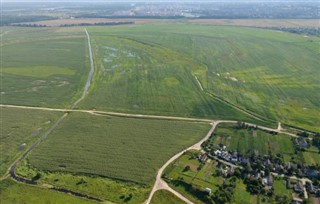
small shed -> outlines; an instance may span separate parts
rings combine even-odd
[[[205,188],[205,194],[206,192],[209,196],[211,194],[212,190],[209,188]]]

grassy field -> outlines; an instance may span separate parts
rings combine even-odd
[[[61,113],[50,112],[46,111],[17,109],[13,108],[0,108],[1,115],[0,120],[1,127],[0,136],[0,155],[1,153],[0,162],[0,176],[2,176],[17,157],[23,152],[36,140],[57,120]]]
[[[307,37],[281,32],[246,28],[181,24],[158,23],[143,26],[110,28],[94,27],[88,29],[92,35],[96,65],[99,70],[95,77],[95,85],[91,90],[91,96],[84,106],[90,108],[117,109],[135,111],[161,112],[167,114],[171,112],[182,115],[231,117],[230,109],[210,99],[206,93],[211,93],[226,100],[235,105],[248,110],[256,112],[264,117],[316,131],[320,130],[318,117],[320,109],[318,101],[320,97],[320,88],[317,77],[319,60],[319,45],[320,39],[316,37]],[[199,80],[204,91],[202,91],[195,77]]]
[[[286,181],[284,179],[276,178],[274,180],[274,186],[273,184],[274,190],[274,194],[277,195],[281,195],[281,196],[285,195],[289,197],[292,197],[292,192],[293,194],[292,190],[286,188]]]
[[[317,147],[313,146],[310,147],[305,150],[307,151],[302,152],[303,160],[305,164],[310,165],[316,165],[320,163],[320,158],[319,149]]]
[[[85,199],[74,197],[74,196],[59,192],[42,188],[27,185],[16,182],[10,179],[0,181],[0,203],[5,204],[33,204],[37,203],[56,204],[64,203],[73,204],[93,204],[97,202],[90,201]]]
[[[47,172],[69,172],[78,175],[88,175],[106,177],[139,184],[142,186],[150,186],[154,180],[157,171],[161,165],[177,152],[195,143],[205,136],[210,127],[209,124],[151,119],[139,119],[105,116],[99,116],[82,113],[71,113],[59,127],[44,141],[35,149],[31,153],[27,158],[32,168],[35,167],[37,170]],[[77,188],[74,183],[68,184],[63,177],[60,185],[71,185],[81,191],[81,188]],[[97,191],[91,188],[91,192]],[[112,196],[106,192],[106,196]]]
[[[195,69],[199,72],[205,72],[206,68],[193,59],[173,50],[158,46],[151,45],[134,40],[108,35],[108,33],[97,33],[90,29],[90,31],[97,70],[94,77],[94,81],[89,95],[85,100],[81,107],[91,109],[154,114],[204,117],[210,117],[237,118],[245,120],[250,120],[241,113],[211,98],[202,92],[196,79],[191,70]]]
[[[88,62],[88,48],[85,33],[82,28],[72,28],[68,29],[52,28],[4,28],[4,33],[1,47],[2,51],[1,79],[2,85],[0,88],[2,104],[8,104],[38,106],[63,107],[69,107],[71,103],[75,101],[83,89],[87,76],[87,74],[90,68]]]
[[[138,119],[103,116],[96,116],[83,113],[72,113],[39,147],[32,152],[28,158],[33,166],[43,169],[53,171],[64,171],[82,173],[88,173],[148,184],[154,180],[155,173],[161,165],[175,153],[190,145],[195,143],[206,134],[210,127],[209,125],[196,123],[160,120]]]
[[[239,129],[236,128],[236,125],[232,124],[220,124],[214,132],[214,136],[212,140],[213,144],[216,145],[222,144],[225,145],[227,150],[236,151],[243,155],[249,155],[252,153],[258,153],[262,155],[267,154],[271,154],[275,155],[279,153],[283,155],[285,161],[290,161],[291,157],[294,156],[295,150],[290,136],[280,134],[274,135],[268,133],[261,130]]]
[[[184,202],[178,198],[170,192],[165,190],[158,190],[154,195],[151,201],[151,204],[181,204],[185,204],[185,202]]]
[[[111,201],[117,203],[124,203],[139,204],[145,201],[148,196],[150,191],[150,187],[148,187],[129,182],[106,178],[105,177],[90,175],[77,175],[68,173],[58,172],[52,172],[42,171],[34,168],[25,160],[17,167],[16,173],[21,176],[32,179],[33,178],[40,174],[41,176],[37,180],[38,183],[42,183],[49,184],[59,187],[70,189],[74,191],[83,193],[98,198],[105,200]]]

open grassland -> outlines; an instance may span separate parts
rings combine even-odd
[[[74,29],[70,28],[70,32],[68,29],[36,28],[5,28],[2,44],[2,62],[0,75],[2,84],[0,88],[1,100],[1,104],[8,104],[38,106],[63,107],[69,107],[77,98],[81,92],[86,81],[87,74],[90,69],[88,62],[88,47],[85,33],[82,28]]]
[[[155,25],[147,25],[132,27],[116,27],[112,28],[94,27],[89,29],[93,40],[95,60],[99,71],[95,77],[96,82],[91,90],[91,96],[85,105],[86,107],[110,109],[116,107],[123,110],[158,112],[167,111],[182,115],[195,115],[199,116],[212,115],[225,117],[232,114],[221,113],[220,109],[231,110],[208,98],[208,94],[221,98],[241,108],[252,111],[264,117],[315,131],[319,131],[320,124],[318,118],[320,110],[319,102],[320,96],[320,87],[318,82],[320,58],[319,53],[319,38],[273,31],[248,28],[178,24],[159,23]]]
[[[90,175],[76,175],[68,173],[57,172],[53,173],[54,172],[41,171],[32,167],[25,159],[17,168],[16,173],[21,176],[33,180],[36,178],[38,183],[42,183],[54,185],[54,186],[68,189],[98,198],[104,200],[111,201],[117,203],[122,203],[139,204],[143,203],[146,199],[150,191],[150,187],[140,185],[129,182],[112,179],[107,178],[98,176]]]
[[[210,201],[206,200],[207,196],[204,192],[205,188],[210,188],[212,191],[211,196],[219,195],[219,190],[224,182],[227,184],[233,182],[235,186],[232,200],[227,203],[247,204],[258,203],[258,196],[251,194],[247,191],[247,187],[243,180],[235,177],[236,176],[223,177],[220,173],[220,168],[218,162],[210,159],[203,163],[200,162],[197,157],[201,153],[196,151],[188,151],[165,169],[164,177],[171,187],[181,193],[191,201],[197,204],[211,203]],[[269,203],[269,201],[273,200],[275,195],[287,195],[291,198],[292,190],[286,188],[286,181],[282,178],[275,178],[274,183],[274,195],[272,196],[260,195],[260,203]],[[227,170],[229,167],[222,166],[221,168]]]
[[[206,66],[180,52],[161,46],[149,44],[139,40],[134,40],[127,37],[119,37],[111,34],[103,28],[95,29],[90,28],[89,32],[91,36],[96,70],[93,82],[88,96],[80,106],[81,108],[124,112],[180,116],[191,117],[221,118],[236,119],[255,122],[244,114],[216,100],[203,92],[202,86],[197,79],[196,75],[203,76],[206,72]]]
[[[0,120],[1,127],[0,136],[0,176],[2,176],[13,162],[20,154],[26,150],[28,146],[32,145],[34,141],[38,139],[51,125],[53,123],[57,120],[61,113],[49,112],[37,110],[28,110],[9,108],[0,108],[1,115]]]
[[[279,153],[283,155],[285,161],[290,161],[291,157],[295,156],[295,152],[294,148],[293,143],[290,136],[280,134],[276,135],[273,135],[259,129],[255,130],[254,128],[250,129],[238,129],[236,125],[232,124],[223,124],[218,126],[213,135],[213,139],[210,140],[217,146],[221,144],[225,145],[227,150],[236,151],[243,155],[249,155],[255,153],[262,155],[269,154],[275,155]]]
[[[158,190],[154,195],[151,201],[151,204],[181,204],[185,204],[185,202],[184,202],[178,198],[170,192],[165,190]]]
[[[31,165],[41,170],[71,172],[75,173],[97,175],[144,184],[151,184],[154,180],[156,172],[162,164],[170,158],[170,156],[186,147],[195,143],[206,134],[209,129],[209,124],[175,121],[125,118],[121,117],[98,116],[82,113],[71,113],[59,127],[28,156]]]
[[[320,156],[319,149],[317,147],[313,146],[312,146],[308,148],[304,151],[302,153],[304,163],[308,165],[316,165],[320,164]]]
[[[64,203],[73,204],[93,204],[98,202],[89,201],[85,199],[75,197],[71,195],[50,190],[18,183],[10,179],[7,179],[0,181],[0,203],[5,204],[33,204],[37,203],[56,204]]]

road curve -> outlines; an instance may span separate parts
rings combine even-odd
[[[176,191],[171,188],[162,178],[163,171],[164,171],[167,166],[182,155],[185,151],[193,149],[197,150],[201,150],[201,144],[205,141],[209,139],[216,127],[219,123],[236,123],[236,121],[229,121],[220,120],[216,121],[211,121],[212,128],[211,126],[211,128],[204,138],[202,139],[197,143],[183,150],[172,157],[159,169],[157,175],[155,183],[150,193],[148,198],[145,202],[144,204],[150,204],[151,200],[153,196],[156,191],[162,189],[167,190],[169,191],[182,200],[188,204],[193,204],[193,202],[192,202]]]

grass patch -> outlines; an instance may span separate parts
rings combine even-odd
[[[0,175],[3,175],[16,158],[22,153],[30,146],[57,120],[61,113],[52,112],[48,111],[32,110],[11,108],[5,108],[1,107],[0,110],[1,114],[0,121],[1,126],[0,137],[1,144],[0,145]]]
[[[286,181],[283,179],[275,178],[274,181],[273,185],[274,189],[274,194],[277,195],[283,196],[284,195],[288,196],[289,198],[292,197],[292,191],[291,189],[287,189],[286,186]]]
[[[1,181],[0,182],[0,199],[1,203],[12,204],[30,204],[39,203],[56,204],[60,203],[77,204],[93,204],[98,202],[95,202],[80,198],[74,196],[59,192],[38,187],[31,186],[24,184],[18,183],[10,179],[6,179]]]
[[[5,35],[3,41],[2,48],[2,67],[0,76],[2,84],[0,88],[1,98],[1,104],[27,105],[32,106],[57,107],[70,107],[71,104],[78,99],[83,90],[90,68],[88,56],[88,48],[86,36],[84,30],[80,29],[75,30],[70,28],[70,32],[58,32],[59,28],[26,29],[8,28],[10,35]]]
[[[2,68],[2,73],[18,75],[34,77],[38,77],[43,78],[48,77],[54,75],[74,75],[75,73],[75,71],[71,69],[64,67],[44,66],[35,66],[33,67],[22,67],[24,68],[18,67],[20,68],[14,67],[6,68]]]
[[[99,69],[108,68],[115,64],[121,66],[112,72],[104,75],[98,74],[107,81],[111,79],[111,82],[104,82],[108,86],[133,89],[130,93],[137,93],[141,96],[146,96],[149,92],[150,104],[156,104],[159,100],[151,98],[161,91],[161,87],[187,95],[195,100],[193,96],[196,92],[201,95],[198,90],[192,93],[184,92],[184,87],[188,87],[188,90],[195,90],[196,84],[190,75],[197,76],[205,91],[212,93],[242,108],[253,111],[264,117],[319,132],[320,125],[318,120],[320,91],[317,74],[320,62],[318,45],[320,41],[319,37],[306,38],[301,35],[259,29],[202,25],[161,23],[132,27],[105,28],[101,27],[90,27],[89,31],[93,37],[96,48],[95,58]],[[102,49],[105,45],[121,50],[133,52],[137,55],[129,59],[112,57],[112,61],[102,62],[104,58],[108,58],[108,53],[114,51]],[[181,83],[175,83],[176,90],[164,85],[171,84],[172,80],[168,80],[153,86],[154,77],[163,81],[164,76],[175,76]],[[139,96],[131,96],[127,94],[119,97],[126,103],[126,109],[132,109],[132,105],[137,101]],[[179,104],[182,109],[184,104],[189,104],[193,101],[184,100],[183,103],[175,102],[171,95],[169,104],[161,103],[169,110]],[[127,71],[122,78],[127,78],[127,83],[122,80],[116,81],[122,71]],[[219,112],[212,113],[207,109],[207,115],[224,115]],[[106,108],[112,106],[112,101],[111,104],[98,104]],[[185,114],[191,112],[188,110],[175,111]],[[153,106],[150,110],[161,110],[158,106]],[[135,67],[139,64],[143,64],[143,67]],[[146,69],[149,74],[143,74]],[[204,104],[202,100],[197,104]],[[184,81],[177,77],[183,77]],[[134,87],[140,87],[136,91]],[[144,104],[142,109],[148,105]],[[131,67],[131,72],[127,68]],[[103,80],[99,83],[103,84]]]
[[[92,29],[90,28],[89,32],[91,36],[96,68],[93,82],[88,95],[80,106],[81,108],[136,113],[183,116],[188,117],[217,118],[236,119],[255,122],[256,121],[233,108],[220,102],[209,95],[202,91],[196,78],[201,76],[207,72],[207,68],[204,64],[181,52],[159,45],[141,40],[133,39],[126,36],[112,34],[103,28]],[[145,27],[139,27],[142,31]]]
[[[117,203],[142,203],[146,200],[151,189],[148,187],[140,185],[133,183],[121,181],[119,180],[109,179],[105,177],[91,175],[77,175],[68,173],[58,172],[52,173],[54,172],[41,171],[32,167],[25,159],[18,167],[16,171],[17,174],[24,177],[33,179],[36,178],[38,183],[43,183],[65,188],[88,195],[98,198],[110,201]]]
[[[175,195],[168,191],[164,190],[159,190],[155,192],[151,201],[151,204],[164,204],[162,203],[171,204],[185,204],[185,202],[184,202],[175,196]]]
[[[97,175],[135,182],[149,185],[154,181],[156,173],[160,166],[171,157],[175,153],[195,143],[205,136],[210,127],[209,124],[176,121],[141,119],[105,116],[97,116],[84,113],[71,113],[59,127],[28,156],[31,165],[41,170],[71,172],[83,174],[88,174]]]

